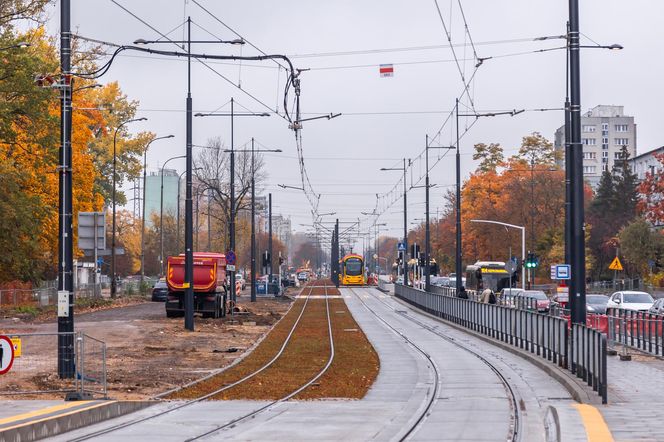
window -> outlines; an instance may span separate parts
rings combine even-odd
[[[608,151],[603,151],[602,154],[602,158],[608,158]]]
[[[583,173],[586,174],[592,174],[596,173],[596,166],[583,166]]]
[[[586,133],[592,133],[596,132],[596,126],[592,125],[583,125],[582,130]]]
[[[622,125],[615,125],[615,131],[618,132],[628,132],[628,125],[624,125],[620,124]]]
[[[608,145],[609,143],[609,138],[605,137],[603,137],[602,140],[602,144],[604,145]]]
[[[616,146],[625,146],[629,144],[629,139],[627,138],[615,138],[614,141]]]
[[[614,152],[614,159],[622,159],[622,152],[620,151],[616,152]]]
[[[602,131],[608,131],[609,129],[609,124],[607,123],[602,123]]]
[[[583,152],[583,159],[590,160],[592,160],[596,159],[596,153],[594,152]]]
[[[582,138],[582,144],[585,145],[596,145],[596,139],[594,138]]]
[[[603,164],[602,167],[602,171],[604,172],[608,171],[608,164]]]

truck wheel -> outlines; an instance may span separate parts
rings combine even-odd
[[[167,318],[174,318],[183,316],[185,315],[181,312],[169,310],[166,310],[166,314]]]

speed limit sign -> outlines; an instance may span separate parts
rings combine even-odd
[[[9,337],[5,336],[0,336],[0,375],[7,373],[11,368],[13,364],[14,358],[14,346],[12,342]]]

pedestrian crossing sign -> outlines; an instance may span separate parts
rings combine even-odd
[[[623,269],[623,267],[618,257],[616,256],[612,262],[609,267],[610,270],[622,271]]]

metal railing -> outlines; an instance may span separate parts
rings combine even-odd
[[[644,352],[658,356],[664,356],[664,316],[644,312],[615,308],[607,308],[608,326],[608,338],[610,343],[618,343],[626,347],[634,348]]]
[[[78,393],[107,398],[106,343],[80,332],[42,333],[26,333],[6,334],[15,344],[15,357],[11,369],[6,373],[0,376],[0,396],[23,396],[62,393]],[[60,341],[59,336],[70,336],[74,341],[73,355],[69,347],[63,350],[63,354],[66,358],[75,360],[75,377],[61,379],[58,375],[58,346]]]
[[[529,310],[515,308],[497,304],[482,303],[471,299],[463,299],[448,295],[427,292],[402,285],[395,285],[395,295],[410,304],[443,319],[532,353],[574,373],[589,383],[602,398],[603,403],[607,402],[606,351],[606,339],[600,332],[576,324],[571,337],[567,320]],[[573,356],[573,363],[570,363],[570,351]]]

